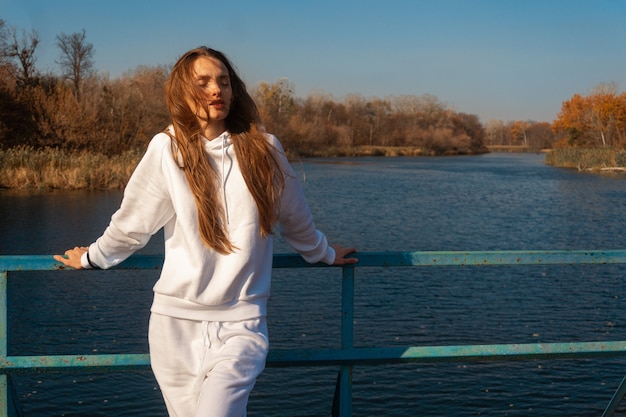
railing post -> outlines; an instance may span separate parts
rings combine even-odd
[[[0,363],[3,367],[0,376],[0,417],[17,417],[22,416],[21,408],[9,374],[4,373],[4,367],[7,362],[8,349],[7,324],[8,315],[7,288],[8,271],[0,271]]]
[[[7,271],[1,271],[0,274],[0,360],[4,366],[6,362],[7,350],[7,276],[8,275]],[[3,370],[0,376],[0,417],[8,417],[9,403],[10,398],[9,393],[8,377]]]
[[[613,417],[623,399],[626,394],[626,376],[622,380],[610,402],[607,406],[601,417]]]
[[[351,350],[354,346],[354,273],[355,269],[354,266],[344,266],[342,269],[342,311],[341,334],[341,350]],[[352,413],[352,365],[342,365],[340,369],[338,381],[339,407],[339,417],[351,417]]]
[[[9,394],[8,379],[6,374],[2,374],[0,377],[0,417],[8,417],[8,413],[9,405],[8,403],[9,399]]]

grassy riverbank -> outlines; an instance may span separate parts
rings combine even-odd
[[[600,172],[605,171],[613,171],[615,172],[626,171],[626,151],[607,148],[586,149],[572,148],[559,148],[551,151],[546,154],[546,164],[557,167],[572,168],[582,171]]]
[[[30,147],[17,147],[0,152],[0,188],[25,189],[118,189],[123,188],[141,157],[143,153],[137,151],[129,152],[113,157],[87,152],[65,152],[55,149],[40,149],[36,150]]]
[[[109,156],[85,151],[68,153],[57,149],[35,149],[31,147],[17,147],[4,151],[0,150],[0,188],[13,189],[34,189],[38,190],[57,189],[122,189],[142,156],[143,152],[139,151],[128,152],[118,156]],[[372,156],[390,157],[426,155],[421,148],[407,147],[361,146],[357,147],[326,147],[310,150],[304,155],[287,152],[287,156],[292,160],[307,158],[357,157]]]
[[[291,154],[287,149],[287,155],[291,160],[295,160],[303,158],[321,158],[344,157],[360,157],[377,156],[388,157],[411,156],[421,156],[426,155],[421,148],[413,147],[369,146],[335,147],[321,147],[313,149],[308,149],[305,153]]]
[[[57,149],[36,149],[29,147],[17,147],[0,152],[0,188],[11,189],[33,189],[37,190],[60,189],[122,189],[142,156],[143,151],[132,151],[116,156],[109,156],[85,151],[68,153]],[[558,167],[574,168],[583,171],[626,171],[626,151],[610,149],[572,149],[556,149],[546,153],[546,164]],[[306,157],[352,157],[375,156],[388,157],[411,156],[428,156],[419,148],[403,147],[362,146],[361,147],[323,148],[306,155]],[[288,155],[293,160],[297,160],[302,156]]]
[[[31,147],[16,147],[4,151],[0,150],[0,188],[13,189],[34,189],[38,190],[57,189],[122,189],[144,153],[140,151],[129,152],[116,156],[109,156],[85,151],[68,153],[57,149],[35,149]],[[349,148],[326,148],[311,152],[305,157],[339,157],[384,156],[392,157],[401,156],[417,156],[423,154],[419,148],[401,147],[364,146]],[[292,159],[300,159],[298,155],[287,155]]]

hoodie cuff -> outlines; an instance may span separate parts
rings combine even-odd
[[[88,256],[88,252],[85,252],[81,257],[81,266],[85,269],[92,269],[91,265],[89,263]]]
[[[81,257],[81,266],[85,269],[102,269],[99,267],[91,261],[89,254],[89,249],[88,251],[84,253]]]
[[[328,265],[332,265],[334,262],[336,257],[336,253],[334,249],[334,248],[329,245],[327,249],[327,251],[326,255],[322,260],[322,262],[326,263]]]

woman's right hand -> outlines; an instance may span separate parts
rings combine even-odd
[[[55,260],[62,263],[66,266],[70,267],[74,269],[83,269],[82,265],[81,260],[83,254],[87,252],[88,247],[76,247],[73,249],[68,250],[65,252],[65,256],[59,255],[54,255]]]
[[[352,247],[344,247],[340,245],[330,245],[335,250],[336,256],[333,265],[339,265],[354,264],[358,262],[358,258],[351,257],[347,258],[346,256],[356,252],[356,249]]]

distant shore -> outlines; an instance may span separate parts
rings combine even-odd
[[[534,152],[538,152],[538,151],[527,146],[513,145],[491,145],[486,148],[491,152],[504,152],[519,153]]]
[[[387,157],[420,156],[447,156],[465,154],[455,149],[443,149],[436,153],[430,150],[425,150],[419,147],[401,146],[352,146],[322,147],[315,149],[308,148],[306,152],[290,152],[288,148],[286,152],[289,159],[314,158],[351,157],[370,157],[374,156]],[[486,153],[489,151],[485,148],[482,153]]]
[[[137,164],[143,155],[142,151],[131,151],[113,157],[85,151],[68,153],[55,149],[34,149],[27,146],[0,151],[0,188],[9,189],[22,189],[43,190],[64,189],[68,190],[83,189],[123,189]],[[575,149],[535,150],[521,146],[490,146],[484,152],[546,152],[546,164],[557,167],[573,168],[581,171],[602,172],[626,172],[626,151],[611,149]],[[359,146],[361,147],[326,147],[303,155],[288,153],[288,157],[292,160],[307,158],[435,156],[431,153],[425,153],[421,148],[411,147]],[[451,150],[440,155],[458,155]]]
[[[142,150],[130,151],[114,157],[86,151],[76,152],[67,152],[50,148],[38,149],[22,146],[0,152],[0,188],[9,189],[24,189],[43,190],[64,189],[68,190],[85,189],[123,189],[143,154]],[[287,155],[290,160],[296,160],[306,158],[359,157],[372,157],[432,156],[420,148],[408,147],[358,146],[360,147],[322,147],[318,150],[312,150],[303,155],[287,151]],[[454,151],[444,151],[441,155],[454,155]]]

